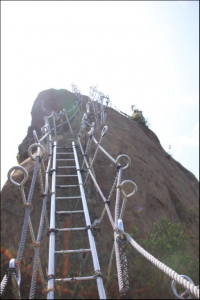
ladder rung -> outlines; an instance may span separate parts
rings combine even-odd
[[[60,155],[69,154],[75,154],[72,152],[57,152],[56,155]]]
[[[81,277],[65,278],[57,278],[56,277],[55,282],[73,282],[78,281],[91,280],[96,279],[96,276],[88,276],[86,277]]]
[[[56,159],[56,161],[74,161],[76,159]]]
[[[56,168],[76,168],[76,166],[59,166]]]
[[[54,251],[54,253],[58,254],[69,253],[67,254],[74,253],[80,253],[91,252],[91,249],[79,249],[77,250],[62,250]]]
[[[56,175],[56,177],[77,177],[79,175],[75,174],[77,175]]]
[[[55,147],[58,149],[74,149],[70,146],[68,147]]]
[[[77,187],[80,185],[56,185],[57,188],[66,188],[73,187]]]
[[[69,197],[57,197],[55,198],[59,200],[62,199],[74,199],[81,198],[81,196],[73,196]]]
[[[56,228],[57,231],[81,231],[86,230],[86,227],[81,227],[77,228]]]
[[[83,210],[77,210],[75,211],[56,211],[56,214],[69,214],[82,213],[85,211]]]

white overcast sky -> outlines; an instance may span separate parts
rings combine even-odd
[[[173,157],[194,174],[199,180],[199,24],[199,1],[1,1],[1,188],[7,179],[7,173],[11,167],[17,164],[16,157],[18,150],[18,146],[26,135],[28,127],[31,123],[31,110],[34,100],[41,91],[51,88],[71,90],[71,82],[75,83],[83,94],[89,95],[89,86],[97,84],[99,90],[110,97],[111,102],[124,112],[131,114],[131,105],[135,104],[138,109],[143,111],[144,117],[149,120],[150,127],[158,137],[163,147],[167,151],[170,144]]]

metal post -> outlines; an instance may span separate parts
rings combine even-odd
[[[103,118],[104,120],[103,115],[103,98],[101,95],[101,109],[100,107],[101,111],[101,126],[103,123]]]
[[[91,226],[91,223],[88,209],[87,202],[83,186],[82,178],[79,165],[78,158],[76,150],[75,144],[73,141],[72,144],[75,160],[77,171],[78,178],[80,190],[81,195],[82,199],[83,206],[86,223],[87,226]],[[96,273],[99,272],[100,272],[100,267],[97,254],[94,238],[90,229],[88,230],[87,231],[90,245],[92,256],[94,269]],[[106,295],[105,292],[102,278],[96,274],[97,275],[96,278],[98,291],[100,299],[106,299]]]
[[[55,115],[55,112],[51,112],[54,114],[52,115],[53,121],[54,130],[55,138],[57,136],[56,129]]]
[[[16,261],[13,257],[9,262],[9,273],[11,280],[12,286],[12,290],[15,297],[14,299],[21,299],[20,288],[21,279],[21,275],[19,267],[20,266],[16,264]]]
[[[49,251],[48,270],[48,276],[51,276],[51,278],[48,278],[47,293],[47,299],[54,299],[54,286],[55,266],[55,262],[54,258],[55,250],[55,216],[56,206],[55,200],[56,194],[55,196],[56,180],[56,147],[57,143],[55,142],[54,141],[53,158],[53,165],[52,184],[52,188],[51,203],[50,222],[50,229],[54,230],[54,232],[52,231],[51,232],[49,238]]]

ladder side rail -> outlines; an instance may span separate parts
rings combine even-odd
[[[91,229],[89,230],[87,230],[89,240],[92,256],[94,269],[96,273],[95,275],[97,275],[96,278],[99,295],[100,299],[106,299],[106,296],[103,284],[103,281],[101,277],[99,275],[98,277],[98,272],[100,272],[100,267],[96,249],[94,238],[92,234]],[[76,143],[72,142],[72,146],[73,148],[76,166],[77,170],[79,185],[82,198],[82,202],[84,210],[84,212],[86,223],[87,226],[91,226],[91,223],[88,209],[87,202],[83,186],[82,178],[77,154],[75,144]]]
[[[54,131],[55,139],[57,136],[56,127],[55,116],[55,112],[51,112],[53,113],[52,119],[53,118]]]
[[[55,267],[55,256],[54,258],[55,250],[55,217],[56,205],[55,201],[56,177],[56,146],[57,144],[58,143],[54,142],[53,149],[53,161],[52,188],[51,203],[50,222],[50,228],[51,232],[49,238],[49,253],[48,270],[48,274],[47,281],[48,279],[47,292],[47,299],[54,299],[54,287]]]

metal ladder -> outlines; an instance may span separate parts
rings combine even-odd
[[[103,283],[94,237],[92,231],[88,207],[83,185],[81,173],[75,143],[72,141],[72,147],[57,147],[57,142],[54,142],[53,147],[52,183],[50,219],[50,228],[48,232],[49,238],[49,256],[48,261],[47,284],[47,299],[55,299],[54,296],[55,289],[54,285],[60,283],[88,280],[96,280],[98,294],[100,299],[106,299],[106,296]],[[55,270],[57,270],[56,264],[57,262],[57,256],[68,255],[76,253],[87,253],[91,253],[93,268],[93,273],[91,276],[71,277],[63,278],[56,278]],[[73,232],[78,231],[82,232],[81,237],[85,234],[89,248],[87,249],[75,249],[71,250],[67,249],[56,250],[56,234],[62,234],[66,232]],[[70,226],[70,228],[56,228],[56,218],[59,217],[71,215],[73,217],[81,214],[85,216],[81,219],[85,221],[85,226],[76,228]],[[79,203],[82,207],[82,209],[68,210],[65,207],[69,207],[68,200],[71,203],[75,201],[79,201]],[[67,195],[67,190],[78,189],[80,193],[79,195]],[[66,196],[62,197],[56,196],[59,192],[58,189],[66,189]],[[63,180],[69,184],[57,185],[57,180]],[[64,210],[57,210],[58,206],[63,208],[60,202],[64,203]],[[78,179],[77,184],[71,184],[71,182]],[[60,162],[65,162],[62,166],[58,166]],[[61,169],[62,175],[57,174]],[[57,151],[62,149],[64,152],[61,151],[57,152]],[[76,174],[72,174],[74,170]]]

